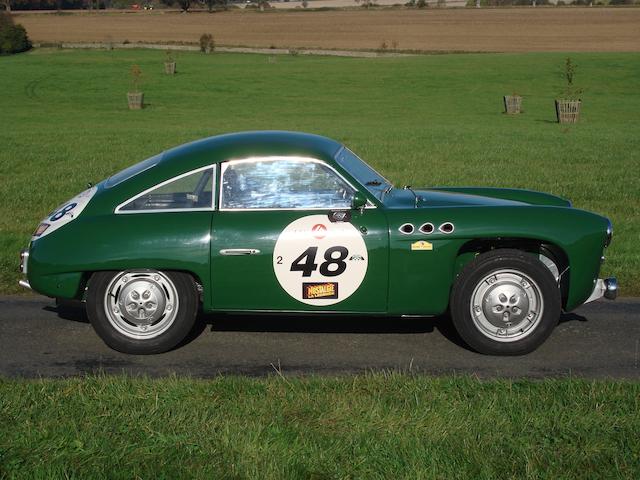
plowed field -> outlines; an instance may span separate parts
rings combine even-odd
[[[378,49],[383,41],[400,49],[431,51],[517,52],[536,51],[640,51],[640,8],[528,8],[490,9],[365,10],[326,11],[304,12],[299,11],[259,13],[242,10],[211,14],[204,13],[150,12],[57,15],[49,14],[18,14],[16,20],[24,25],[33,41],[102,42],[197,42],[201,33],[212,33],[218,45],[351,49]]]

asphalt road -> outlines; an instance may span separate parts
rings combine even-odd
[[[435,374],[473,374],[483,377],[528,377],[571,376],[593,378],[623,378],[640,379],[640,299],[619,299],[614,302],[601,301],[582,307],[572,314],[563,315],[561,322],[549,340],[534,353],[521,357],[496,357],[479,355],[465,348],[446,318],[371,318],[276,316],[203,316],[200,327],[188,342],[171,352],[153,356],[136,356],[121,354],[106,347],[93,331],[82,310],[70,308],[58,309],[53,300],[42,297],[0,297],[0,377],[60,377],[101,372],[156,376],[174,374],[209,378],[222,373],[249,375],[275,374],[276,369],[285,374],[342,374],[389,369]]]

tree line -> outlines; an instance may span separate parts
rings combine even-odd
[[[3,11],[2,5],[6,11],[19,10],[56,10],[83,9],[90,10],[116,8],[128,8],[133,4],[144,5],[154,3],[149,0],[0,0],[0,11]],[[163,5],[177,7],[187,12],[192,7],[206,8],[210,11],[227,8],[230,0],[159,0]]]

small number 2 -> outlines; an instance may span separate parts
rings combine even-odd
[[[277,256],[277,261],[276,263],[280,265],[282,264],[283,257],[281,256]]]

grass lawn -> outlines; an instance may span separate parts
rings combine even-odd
[[[640,477],[640,385],[636,382],[595,382],[571,379],[534,382],[501,380],[484,382],[468,377],[431,378],[404,374],[378,374],[343,378],[248,378],[224,377],[209,381],[171,378],[160,380],[120,377],[91,377],[83,379],[25,381],[0,379],[0,478],[115,478],[354,479],[554,479],[636,478]]]
[[[0,58],[0,293],[16,293],[18,253],[40,220],[55,206],[85,188],[87,182],[97,182],[115,172],[164,149],[191,140],[225,132],[255,129],[283,129],[308,131],[333,137],[346,143],[399,186],[480,185],[521,187],[551,192],[571,199],[575,206],[607,215],[614,221],[615,235],[602,274],[618,276],[623,295],[640,295],[640,137],[638,123],[640,108],[640,53],[583,53],[571,55],[578,68],[576,83],[585,88],[582,123],[569,127],[556,124],[553,100],[562,86],[561,71],[566,53],[448,55],[369,59],[291,56],[234,55],[185,53],[178,55],[178,76],[163,75],[163,51],[84,51],[38,50],[22,55]],[[128,70],[133,63],[141,65],[147,109],[128,112],[125,95],[129,86]],[[502,94],[523,94],[525,114],[515,118],[502,115]]]

